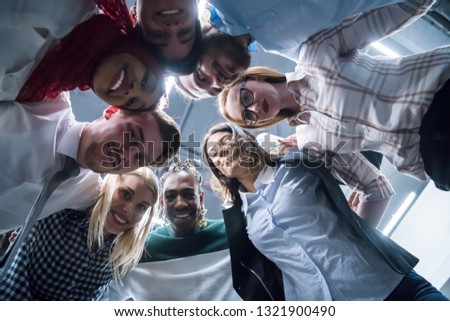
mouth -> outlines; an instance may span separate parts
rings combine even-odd
[[[269,111],[269,105],[267,101],[265,100],[267,99],[264,99],[263,104],[263,111],[266,115]]]
[[[183,220],[187,219],[191,217],[191,212],[184,212],[182,213],[172,214],[172,218],[173,218],[177,220]]]
[[[127,88],[128,76],[127,67],[125,66],[114,75],[110,82],[108,86],[108,91],[109,93],[116,92],[114,93],[121,92],[125,92]]]
[[[113,210],[111,212],[112,217],[117,224],[119,225],[123,225],[127,224],[128,221],[124,218],[121,216],[119,216],[117,212]]]
[[[162,16],[170,16],[175,15],[181,13],[181,9],[173,9],[169,10],[159,11],[160,12],[156,13]]]

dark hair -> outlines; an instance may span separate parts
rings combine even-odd
[[[211,181],[211,187],[222,199],[224,205],[233,204],[239,197],[239,191],[240,182],[235,178],[230,178],[226,177],[218,170],[213,162],[208,156],[207,144],[210,137],[214,134],[220,132],[227,132],[232,134],[233,147],[233,151],[238,152],[233,157],[239,157],[241,166],[244,162],[246,168],[253,173],[258,173],[268,166],[274,166],[273,156],[264,150],[258,143],[256,138],[247,131],[229,123],[221,123],[211,127],[204,137],[202,143],[202,147],[203,159],[205,163],[209,168],[212,174]],[[278,154],[274,157],[278,158]]]
[[[198,59],[201,53],[202,35],[200,21],[196,18],[194,23],[195,29],[194,42],[192,48],[190,52],[187,56],[180,60],[168,60],[161,57],[154,45],[148,43],[147,45],[151,51],[151,52],[155,52],[160,62],[166,69],[168,71],[177,75],[188,75],[194,72],[196,68]]]
[[[171,164],[168,169],[167,172],[162,175],[160,179],[160,189],[162,193],[164,185],[167,178],[172,174],[177,173],[183,171],[188,173],[194,176],[197,185],[201,190],[201,184],[203,180],[202,176],[199,171],[196,170],[196,166],[199,166],[199,161],[194,159],[188,159],[184,160],[178,160]]]
[[[171,159],[178,153],[180,146],[181,134],[179,125],[167,114],[163,111],[159,110],[155,110],[150,113],[156,118],[159,126],[159,130],[162,140],[162,146],[163,146],[161,154],[155,161],[149,164],[150,166],[157,167],[162,167]]]

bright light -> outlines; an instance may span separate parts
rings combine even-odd
[[[165,83],[166,81],[165,85],[166,93],[168,96],[174,84],[175,80],[173,76],[169,76],[165,78]]]
[[[198,3],[198,11],[200,15],[204,10],[206,5],[206,3],[208,1],[205,0],[199,0]]]
[[[403,216],[405,215],[411,204],[414,200],[416,196],[416,193],[412,192],[406,197],[406,199],[405,200],[396,213],[392,216],[391,220],[388,224],[383,231],[383,234],[387,235],[391,234],[390,233]]]
[[[379,42],[374,42],[370,45],[382,53],[389,57],[393,57],[393,58],[397,57],[401,56],[400,55],[391,49],[384,45]]]

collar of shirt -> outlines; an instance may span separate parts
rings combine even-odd
[[[247,211],[249,202],[256,197],[260,193],[261,189],[260,189],[263,185],[267,185],[273,182],[275,176],[276,168],[268,166],[260,172],[256,179],[254,184],[257,191],[256,193],[248,192],[243,190],[242,185],[239,189],[239,193],[242,201],[242,205],[241,209],[245,214]]]
[[[77,159],[78,148],[82,132],[84,128],[88,123],[86,122],[73,122],[68,128],[61,140],[57,148],[57,152],[64,155]]]
[[[231,29],[233,27],[226,23],[226,21],[220,11],[216,9],[212,4],[206,3],[206,4],[205,8],[209,11],[210,15],[210,22],[213,27],[219,31],[230,35],[235,36]],[[258,50],[256,43],[257,44],[256,40],[250,35],[251,40],[250,41],[249,45],[247,47],[248,52],[257,52]],[[247,33],[247,32],[242,31],[242,32]]]

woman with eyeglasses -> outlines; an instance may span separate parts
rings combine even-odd
[[[285,77],[279,73],[263,67],[251,67],[245,72],[243,77],[221,93],[219,97],[220,110],[224,117],[243,128],[260,128],[259,123],[269,127],[268,123],[273,124],[291,115],[295,115],[294,108],[297,104],[292,94],[287,90]],[[373,226],[377,226],[391,198],[395,193],[387,178],[365,157],[360,153],[348,153],[342,154],[338,151],[342,144],[330,140],[333,148],[329,148],[319,142],[309,141],[302,146],[298,143],[305,153],[312,157],[323,159],[335,178],[349,187],[352,191],[349,202],[353,210]],[[293,106],[291,107],[277,109],[278,106]],[[265,142],[261,142],[265,149]]]
[[[296,126],[296,142],[301,149],[307,149],[311,143],[331,151],[339,145],[339,153],[349,155],[368,150],[380,152],[400,171],[421,180],[432,179],[437,187],[443,190],[450,190],[450,107],[450,46],[440,47],[430,51],[396,58],[372,57],[359,51],[368,44],[385,36],[395,27],[406,25],[413,16],[423,14],[432,1],[411,0],[402,5],[391,5],[348,19],[336,28],[323,31],[310,38],[302,48],[296,71],[285,75],[265,67],[251,68],[245,72],[243,77],[228,87],[219,97],[220,112],[227,119],[244,128],[265,128],[286,118],[291,126]]]

